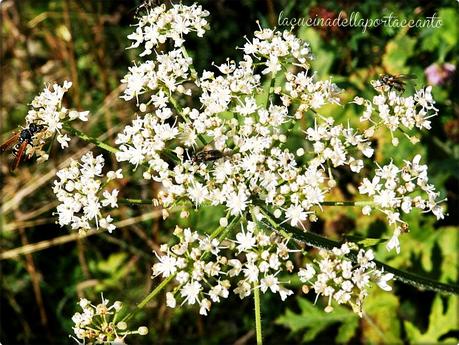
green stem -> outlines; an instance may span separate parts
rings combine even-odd
[[[176,274],[174,272],[174,274],[170,276],[165,279],[136,306],[136,309],[124,317],[122,321],[126,321],[130,319],[152,299],[174,278]]]
[[[237,216],[233,218],[233,219],[226,227],[223,232],[218,234],[219,236],[218,240],[221,242],[222,241],[226,238],[229,232],[233,229],[240,217],[238,216]],[[218,235],[214,236],[215,237]]]
[[[268,109],[269,102],[271,94],[271,89],[273,89],[275,81],[275,79],[276,75],[274,73],[270,73],[270,79],[271,77],[267,90],[264,90],[264,92],[266,92],[265,108]]]
[[[122,199],[118,199],[118,203],[123,204],[153,204],[153,200],[135,199],[129,198],[126,198]]]
[[[218,227],[210,236],[211,240],[218,237],[219,242],[220,242],[224,239],[225,239],[228,234],[235,225],[236,223],[239,218],[238,216],[233,218],[231,222],[225,227]],[[210,253],[208,251],[202,254],[201,260],[205,261],[208,257]],[[227,219],[229,215],[229,211],[226,217]]]
[[[64,124],[63,125],[63,129],[67,131],[85,141],[90,142],[94,144],[98,147],[102,149],[112,153],[116,153],[120,151],[118,149],[103,142],[95,138],[91,137],[84,133],[74,128],[70,125],[66,123]]]
[[[256,332],[256,339],[257,345],[262,345],[263,342],[262,337],[261,313],[261,309],[260,296],[259,289],[254,282],[254,287],[253,291],[254,297],[255,320]]]
[[[329,250],[342,245],[342,242],[335,241],[309,231],[303,231],[286,223],[281,226],[275,222],[274,218],[269,211],[262,206],[259,205],[261,211],[266,217],[268,221],[278,233],[285,237],[294,239],[313,247]],[[416,274],[396,269],[388,265],[374,259],[374,261],[378,269],[390,273],[394,274],[394,278],[402,282],[413,286],[419,289],[428,290],[448,294],[455,294],[459,295],[459,285],[442,283]],[[352,261],[356,260],[355,254],[348,255]]]
[[[168,97],[170,102],[179,115],[189,124],[190,124],[190,119],[186,116],[184,115],[181,107],[180,106],[172,96],[173,95],[169,95],[169,97]],[[202,135],[203,134],[199,134],[197,135],[202,144],[202,145],[206,145],[206,141]]]
[[[198,77],[197,73],[192,63],[190,66],[191,78],[195,81],[197,81]],[[183,52],[184,57],[189,58],[189,55],[185,47],[183,45],[181,48],[182,54]]]

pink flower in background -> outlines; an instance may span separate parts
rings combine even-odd
[[[453,75],[456,69],[455,65],[450,63],[438,64],[434,63],[425,69],[425,73],[427,78],[428,83],[432,85],[442,85],[446,83]]]

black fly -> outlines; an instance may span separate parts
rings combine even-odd
[[[213,149],[209,150],[203,150],[198,152],[193,155],[192,160],[193,163],[199,163],[203,162],[214,161],[224,157],[225,155],[222,151]]]
[[[394,89],[400,92],[404,92],[405,90],[405,85],[408,80],[411,80],[416,79],[416,75],[410,74],[406,75],[406,74],[393,75],[389,74],[382,74],[379,79],[382,84],[387,86],[390,90]]]

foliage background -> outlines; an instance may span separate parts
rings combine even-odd
[[[165,240],[179,221],[175,215],[164,221],[152,206],[121,207],[116,215],[125,222],[113,235],[101,234],[80,240],[54,224],[53,209],[56,205],[51,186],[55,172],[70,156],[77,157],[91,147],[75,139],[67,152],[52,151],[50,161],[43,166],[27,162],[13,175],[8,172],[8,156],[3,154],[0,179],[2,191],[1,228],[1,310],[0,343],[61,344],[70,343],[71,321],[79,296],[97,300],[101,291],[111,300],[119,299],[132,306],[146,295],[157,282],[150,279],[153,251]],[[120,80],[135,57],[135,51],[125,50],[129,43],[126,37],[140,1],[4,0],[0,5],[2,23],[1,76],[2,139],[6,139],[9,131],[22,124],[30,101],[42,88],[44,82],[72,80],[74,84],[66,105],[92,112],[91,121],[80,129],[113,143],[119,125],[130,121],[135,107],[120,100]],[[222,63],[227,58],[238,59],[242,54],[234,46],[241,46],[257,27],[256,19],[264,26],[276,26],[279,12],[288,17],[336,16],[339,11],[358,12],[365,18],[378,18],[391,12],[399,18],[422,18],[436,13],[444,24],[439,29],[373,28],[364,33],[360,28],[295,28],[299,36],[310,42],[316,58],[313,65],[320,79],[333,75],[336,83],[345,90],[343,100],[350,100],[356,94],[371,97],[369,82],[381,73],[415,73],[417,87],[427,84],[425,69],[433,63],[458,63],[458,27],[459,3],[455,1],[324,1],[254,1],[207,0],[199,2],[210,12],[211,29],[203,39],[192,38],[188,45],[194,57],[198,71],[208,67],[211,62]],[[314,296],[299,295],[285,303],[268,294],[262,296],[263,327],[266,344],[397,343],[433,344],[442,342],[456,344],[459,338],[457,297],[447,297],[395,282],[393,294],[373,291],[367,302],[366,315],[361,320],[345,308],[337,308],[333,314],[324,314],[321,300],[313,307]],[[447,198],[449,217],[439,222],[428,216],[413,215],[410,220],[411,232],[402,238],[402,253],[397,256],[386,252],[383,244],[376,247],[378,259],[396,267],[449,283],[458,282],[459,113],[457,73],[443,84],[432,88],[441,114],[433,120],[433,129],[422,135],[421,143],[414,147],[403,140],[397,149],[387,144],[390,138],[382,136],[376,141],[378,162],[390,159],[399,162],[420,152],[429,165],[431,180]],[[150,332],[147,337],[132,338],[131,342],[163,344],[189,343],[198,344],[254,344],[253,305],[249,299],[242,301],[232,298],[214,307],[209,317],[201,317],[195,309],[172,310],[165,307],[163,295],[136,316],[134,323],[149,326]],[[337,239],[388,236],[383,220],[377,216],[358,218],[358,211],[348,208],[329,208],[312,230]],[[221,210],[204,209],[188,221],[193,227],[207,231],[218,222]],[[123,188],[124,196],[148,197],[157,189],[156,185],[125,181]],[[339,198],[352,198],[359,181],[342,173]],[[354,107],[333,108],[333,116],[343,122],[359,123]],[[106,156],[111,167],[116,168],[117,163]]]

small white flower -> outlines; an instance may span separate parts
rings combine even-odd
[[[117,197],[119,192],[117,189],[113,189],[111,193],[106,190],[103,192],[104,200],[102,200],[102,206],[106,207],[106,206],[110,205],[111,208],[115,208],[118,207],[117,201]]]
[[[167,292],[166,295],[166,305],[171,308],[175,308],[176,306],[176,300],[174,296],[171,292]]]
[[[68,141],[69,143],[71,139],[66,134],[64,135],[59,135],[57,136],[57,140],[60,144],[62,149],[68,147]]]
[[[287,221],[288,220],[290,220],[290,224],[293,226],[296,226],[303,221],[307,220],[307,216],[309,212],[305,212],[301,205],[293,205],[288,208],[287,209],[285,213]]]
[[[176,272],[177,270],[178,260],[174,257],[167,255],[162,256],[158,257],[159,261],[159,263],[154,264],[153,267],[153,272],[154,276],[161,274],[164,278],[166,278],[170,276]]]
[[[393,279],[394,275],[391,273],[385,273],[387,274],[383,274],[377,282],[376,282],[378,286],[382,289],[386,291],[391,291],[392,289],[392,287],[386,283]]]
[[[200,283],[196,281],[193,281],[186,284],[181,288],[180,293],[183,298],[184,296],[184,302],[186,302],[191,305],[195,304],[198,300],[198,296],[201,291],[202,287]]]
[[[252,249],[254,246],[256,242],[256,238],[254,237],[252,232],[248,231],[247,232],[241,231],[236,236],[236,241],[234,241],[238,244],[237,247],[238,252],[246,251]]]
[[[306,269],[302,268],[300,268],[298,275],[301,281],[305,283],[306,282],[312,278],[315,274],[316,273],[312,265],[306,265]]]
[[[394,233],[390,240],[387,242],[386,247],[387,250],[390,251],[393,249],[395,249],[398,255],[400,252],[400,243],[398,237],[400,236],[394,232]]]
[[[264,293],[269,289],[274,293],[278,292],[280,287],[279,286],[279,282],[277,278],[273,275],[268,275],[266,276],[260,280],[260,288],[263,293]]]

